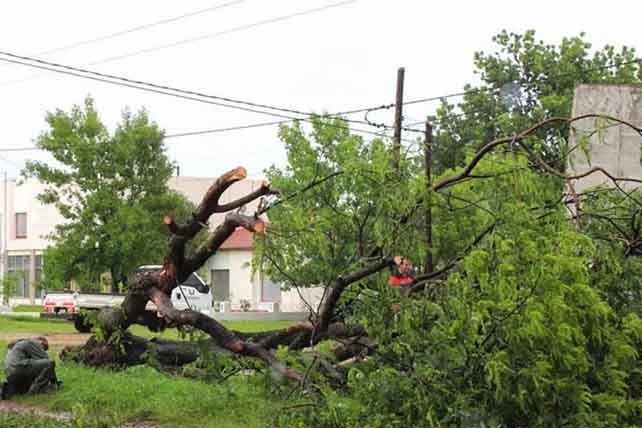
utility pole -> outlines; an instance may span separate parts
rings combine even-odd
[[[433,134],[433,129],[429,120],[426,120],[425,129],[425,145],[424,149],[425,161],[426,188],[425,203],[426,210],[425,217],[425,241],[427,253],[425,263],[425,273],[432,273],[434,270],[432,252],[432,156]]]
[[[395,171],[399,173],[400,163],[401,132],[402,120],[403,96],[404,82],[405,68],[399,67],[397,74],[397,82],[396,89],[395,110],[394,134],[393,139],[393,160]]]

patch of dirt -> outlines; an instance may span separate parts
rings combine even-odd
[[[65,412],[52,412],[38,407],[14,402],[10,401],[0,401],[0,412],[6,412],[22,414],[31,414],[37,416],[46,417],[54,419],[63,420],[72,420],[72,414]]]
[[[73,421],[73,414],[66,412],[54,412],[35,406],[18,403],[10,401],[0,401],[0,412],[7,413],[14,413],[22,415],[32,415],[40,417],[45,417],[62,421]],[[122,428],[156,428],[159,426],[157,422],[144,420],[126,422],[122,426]]]
[[[72,333],[51,333],[45,334],[36,332],[30,333],[0,333],[0,340],[10,342],[19,339],[40,336],[45,336],[48,340],[51,349],[60,349],[66,346],[73,345],[79,346],[84,344],[92,334]]]

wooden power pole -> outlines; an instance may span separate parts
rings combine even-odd
[[[425,205],[426,209],[425,218],[425,240],[426,248],[425,273],[432,273],[434,270],[432,252],[432,156],[433,134],[433,129],[431,123],[426,119],[425,130],[425,145],[424,149],[425,161],[426,186]]]
[[[393,147],[393,160],[395,171],[399,173],[400,164],[401,132],[402,120],[403,96],[404,82],[405,68],[399,67],[397,74],[396,99],[395,100],[395,119],[394,124]]]

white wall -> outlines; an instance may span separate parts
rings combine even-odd
[[[233,307],[239,306],[241,300],[249,300],[254,307],[258,301],[256,292],[258,287],[258,282],[252,276],[252,270],[251,266],[252,256],[252,251],[246,250],[228,250],[218,252],[207,261],[208,272],[215,269],[229,270],[230,293],[230,297]]]
[[[14,187],[13,195],[9,204],[8,229],[9,229],[7,247],[7,251],[17,254],[20,252],[33,250],[40,251],[44,250],[50,243],[45,237],[54,231],[55,225],[61,224],[64,220],[53,205],[43,205],[35,198],[38,194],[44,191],[45,186],[36,180],[28,180]],[[26,238],[16,238],[15,213],[27,213],[27,234]]]
[[[596,132],[596,118],[586,118],[573,123],[573,127],[586,135],[592,133],[589,150],[590,163],[580,149],[576,149],[572,154],[569,169],[575,174],[580,174],[596,166],[602,167],[615,177],[624,177],[642,179],[641,153],[642,137],[632,129],[625,125],[611,126],[611,122],[601,133]],[[597,114],[606,115],[630,122],[637,127],[642,127],[642,87],[633,85],[581,84],[575,88],[572,116],[578,116],[588,114]],[[604,184],[613,185],[602,173],[594,173],[579,180],[574,180],[575,191],[580,192],[588,187]],[[571,133],[570,143],[571,147],[579,143],[575,133]],[[633,188],[634,183],[620,182],[624,187]]]
[[[286,312],[308,312],[308,303],[316,312],[323,296],[324,291],[324,287],[315,287],[313,288],[300,288],[298,293],[295,288],[281,292],[281,311]],[[299,294],[300,291],[301,297]]]

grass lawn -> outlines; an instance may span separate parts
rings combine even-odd
[[[43,311],[43,305],[17,305],[12,308],[13,313],[14,312],[32,312],[39,313]]]
[[[16,397],[11,400],[19,404],[35,406],[55,412],[70,412],[82,419],[74,424],[70,421],[55,421],[46,417],[20,416],[0,412],[0,428],[60,427],[113,428],[132,421],[152,421],[162,427],[207,428],[265,427],[271,425],[271,418],[285,403],[267,393],[263,385],[262,375],[253,376],[239,375],[228,379],[224,384],[216,385],[161,373],[150,367],[139,366],[120,371],[93,369],[71,363],[61,363],[55,354],[50,352],[51,357],[57,360],[57,374],[64,384],[60,391],[32,397]],[[29,324],[43,331],[67,332],[66,325],[58,321],[36,321],[10,320],[11,326]],[[0,367],[4,365],[7,341],[0,341]],[[5,331],[14,332],[5,324],[7,318],[1,318],[0,323]],[[263,327],[267,329],[276,327],[271,323]]]
[[[224,384],[216,385],[161,373],[150,367],[140,366],[120,371],[101,369],[92,369],[74,364],[60,362],[54,352],[49,353],[56,360],[58,377],[64,381],[63,388],[56,392],[34,397],[17,397],[11,400],[23,405],[30,405],[56,412],[70,412],[82,419],[76,422],[55,420],[42,416],[18,415],[0,412],[0,428],[33,428],[37,427],[60,428],[111,428],[129,421],[152,421],[162,427],[201,428],[265,427],[271,425],[271,418],[284,403],[266,393],[261,375],[253,376],[240,375],[229,378]],[[64,320],[45,320],[37,318],[0,316],[0,333],[76,333],[72,323]],[[263,331],[290,326],[293,321],[237,321],[223,323],[229,328],[242,331]],[[4,367],[7,342],[0,340],[0,367]],[[133,326],[131,332],[151,338],[154,334],[139,326]],[[178,338],[177,330],[171,329],[161,335],[166,338]]]
[[[72,333],[76,331],[72,323],[64,320],[45,320],[38,318],[29,317],[25,316],[19,317],[0,316],[0,333],[41,333],[45,334],[50,333]]]
[[[45,334],[52,333],[75,333],[76,331],[72,322],[64,320],[56,320],[27,317],[16,317],[0,316],[0,333],[41,333]],[[248,332],[257,332],[283,328],[293,324],[293,321],[224,321],[223,324],[228,328],[239,331]],[[144,327],[140,326],[132,326],[131,330],[133,334],[148,337],[158,336],[159,334],[151,332]],[[159,335],[165,338],[172,339],[178,338],[178,332],[174,329],[169,329]]]

